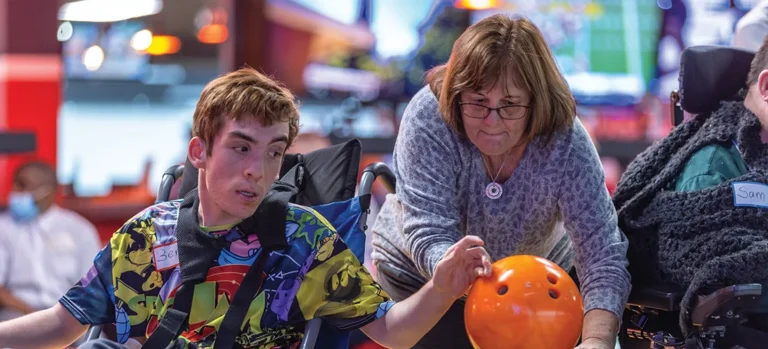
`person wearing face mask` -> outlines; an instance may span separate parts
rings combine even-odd
[[[55,305],[62,295],[87,272],[100,248],[98,233],[92,224],[79,215],[56,205],[55,196],[57,185],[55,170],[46,163],[34,161],[24,164],[15,171],[12,190],[8,199],[8,210],[0,216],[0,322]]]
[[[485,241],[485,249],[493,262],[512,255],[528,254],[547,258],[568,271],[575,266],[584,300],[585,312],[580,349],[614,348],[622,314],[631,287],[626,255],[627,239],[617,226],[617,216],[606,187],[604,174],[598,154],[586,130],[576,116],[575,101],[540,31],[526,18],[495,14],[469,27],[455,43],[448,62],[431,70],[427,76],[427,85],[412,98],[403,115],[393,155],[393,165],[397,186],[396,193],[388,196],[372,229],[373,259],[377,269],[377,282],[396,300],[407,297],[429,280],[450,246],[466,235],[476,235]],[[416,348],[472,348],[464,326],[464,300],[460,298],[425,337],[417,344]]]

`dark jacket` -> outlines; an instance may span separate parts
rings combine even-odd
[[[630,262],[629,270],[636,285],[671,281],[687,289],[681,304],[680,326],[686,335],[690,329],[690,318],[694,297],[700,288],[707,285],[760,282],[768,278],[768,208],[735,206],[733,182],[756,182],[768,184],[768,147],[760,141],[761,126],[756,116],[739,102],[725,102],[714,112],[700,115],[674,129],[667,138],[655,144],[638,156],[625,172],[615,192],[614,203],[618,213],[620,227],[629,239],[628,258]],[[716,143],[731,142],[736,141],[749,169],[748,173],[716,186],[692,192],[674,192],[674,184],[689,158],[702,147]]]

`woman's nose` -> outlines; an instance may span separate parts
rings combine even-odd
[[[498,110],[490,110],[489,114],[488,114],[484,120],[484,123],[488,126],[492,126],[501,121],[500,115]]]

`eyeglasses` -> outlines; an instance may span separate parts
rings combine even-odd
[[[484,119],[489,115],[491,111],[496,111],[500,118],[504,120],[517,120],[522,118],[525,116],[527,109],[531,105],[511,105],[494,108],[479,104],[472,103],[460,102],[459,104],[462,111],[467,117],[478,119]]]

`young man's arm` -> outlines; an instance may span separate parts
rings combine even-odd
[[[21,349],[29,348],[42,349],[48,348],[57,349],[66,347],[83,335],[87,329],[88,325],[83,325],[65,308],[57,303],[53,307],[18,318],[0,323],[0,341],[2,347]]]
[[[491,264],[487,252],[482,248],[483,242],[480,238],[473,236],[467,236],[448,249],[442,260],[437,264],[433,278],[416,293],[407,299],[396,304],[382,317],[361,328],[364,333],[379,344],[389,348],[409,348],[416,344],[439,320],[448,310],[453,303],[465,293],[478,276],[491,276]]]
[[[0,348],[60,348],[68,346],[80,337],[87,330],[88,326],[83,324],[95,324],[114,323],[114,306],[110,300],[109,283],[111,279],[111,242],[96,257],[91,270],[60,299],[58,303],[50,308],[26,315],[0,324]]]
[[[429,281],[424,287],[410,297],[396,304],[388,311],[386,315],[361,328],[366,335],[379,344],[388,348],[409,348],[416,344],[439,320],[448,310],[455,300],[443,293],[436,290],[433,282]]]

